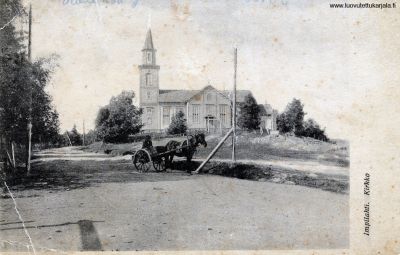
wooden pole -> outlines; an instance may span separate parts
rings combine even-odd
[[[83,146],[85,146],[85,122],[83,119]]]
[[[29,175],[31,168],[31,160],[32,134],[32,84],[30,84],[29,112],[28,123],[28,149],[27,147],[28,152],[27,165],[26,163],[27,172]],[[28,59],[30,63],[31,61],[31,44],[32,24],[32,10],[31,5],[30,3],[29,12],[29,25],[28,44]]]
[[[203,161],[201,165],[194,171],[192,172],[197,174],[204,166],[214,155],[217,151],[222,145],[226,139],[230,136],[233,131],[233,128],[231,128],[228,132],[222,139],[218,144],[212,151],[208,156],[205,161]]]
[[[6,152],[6,153],[8,157],[8,161],[9,161],[13,168],[15,168],[15,164],[13,164],[13,162],[12,158],[9,153],[7,149]]]
[[[234,48],[234,78],[233,91],[233,95],[232,118],[232,128],[233,132],[232,139],[232,162],[233,164],[236,160],[235,150],[236,134],[236,86],[237,66],[237,48]]]
[[[12,160],[13,166],[15,169],[16,164],[15,155],[15,151],[14,142],[11,142],[12,156]]]
[[[66,135],[70,144],[71,147],[72,145],[72,143],[68,134],[68,131],[66,131]]]
[[[197,174],[204,166],[214,155],[222,145],[227,138],[232,134],[232,162],[233,164],[236,160],[235,154],[235,150],[236,122],[236,84],[237,62],[237,48],[234,48],[234,84],[233,93],[231,121],[232,119],[232,126],[231,128],[223,138],[212,151],[208,156],[205,161],[203,161],[201,165],[194,171],[192,172]]]

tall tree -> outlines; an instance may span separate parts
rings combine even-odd
[[[260,112],[260,109],[254,97],[250,94],[249,94],[245,97],[244,102],[239,107],[238,126],[241,128],[248,130],[258,130],[261,122]]]
[[[142,110],[133,105],[132,103],[135,95],[133,91],[123,91],[120,95],[111,98],[110,103],[99,110],[96,120],[96,132],[99,138],[104,141],[109,142],[122,142],[126,141],[129,135],[135,134],[139,132],[142,126],[141,119]]]
[[[58,137],[58,115],[51,103],[51,99],[50,95],[46,93],[45,88],[49,81],[52,70],[46,59],[41,59],[33,63],[27,59],[26,48],[22,43],[25,38],[23,33],[17,33],[14,24],[22,19],[26,18],[26,12],[23,8],[19,0],[0,0],[0,43],[1,50],[0,55],[0,133],[7,138],[9,142],[25,143],[27,139],[27,130],[30,102],[30,98],[32,94],[32,114],[33,134],[32,138],[33,142],[51,142]]]
[[[26,133],[27,124],[26,119],[29,107],[27,103],[28,93],[26,82],[30,78],[29,74],[30,66],[26,58],[25,49],[21,43],[23,38],[16,33],[14,22],[16,18],[20,16],[23,11],[20,1],[6,0],[0,0],[0,28],[0,45],[1,49],[0,54],[0,110],[1,108],[0,131],[3,136],[7,138],[8,142],[14,141],[19,142],[22,135]]]
[[[305,114],[303,108],[304,106],[299,99],[294,98],[287,106],[284,112],[277,116],[277,122],[278,130],[283,133],[293,132],[295,135],[300,136],[302,135],[304,128],[303,123]]]

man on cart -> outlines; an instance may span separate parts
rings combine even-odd
[[[142,144],[142,149],[146,149],[151,155],[153,155],[157,154],[157,152],[155,148],[153,146],[152,142],[151,137],[150,135],[146,135],[144,140]]]

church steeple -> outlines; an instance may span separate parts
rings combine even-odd
[[[156,49],[154,48],[152,36],[151,29],[148,29],[146,37],[144,46],[142,50],[143,54],[143,62],[142,60],[143,65],[152,66],[156,66]]]
[[[151,29],[148,29],[145,42],[143,49],[144,50],[154,50],[153,42],[152,37]]]
[[[140,107],[143,108],[144,114],[142,117],[143,124],[145,125],[144,128],[151,130],[160,128],[158,117],[159,115],[159,71],[160,67],[156,63],[156,49],[154,48],[151,30],[149,27],[146,37],[143,49],[142,50],[142,65],[139,66],[140,74],[140,95],[139,97]]]

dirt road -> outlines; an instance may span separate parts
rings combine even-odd
[[[29,188],[14,187],[12,191],[15,197],[19,210],[36,251],[55,250],[59,251],[84,250],[176,250],[180,249],[195,250],[226,249],[288,249],[343,248],[348,247],[349,219],[348,195],[335,193],[298,186],[251,181],[208,175],[199,175],[189,176],[184,173],[175,171],[168,173],[136,173],[131,165],[122,163],[111,169],[105,155],[103,160],[93,160],[94,155],[84,155],[74,150],[52,151],[64,158],[80,157],[80,161],[56,160],[57,165],[47,165],[51,162],[36,160],[36,168],[42,166],[50,175],[59,166],[63,166],[62,171],[71,171],[82,172],[81,180],[74,179],[74,183],[81,181],[86,184],[73,189],[68,186],[57,186],[48,182]],[[7,197],[3,190],[4,197],[0,201],[1,210],[0,227],[0,251],[26,251],[30,242],[15,210],[13,200]],[[78,170],[76,163],[81,165]]]

